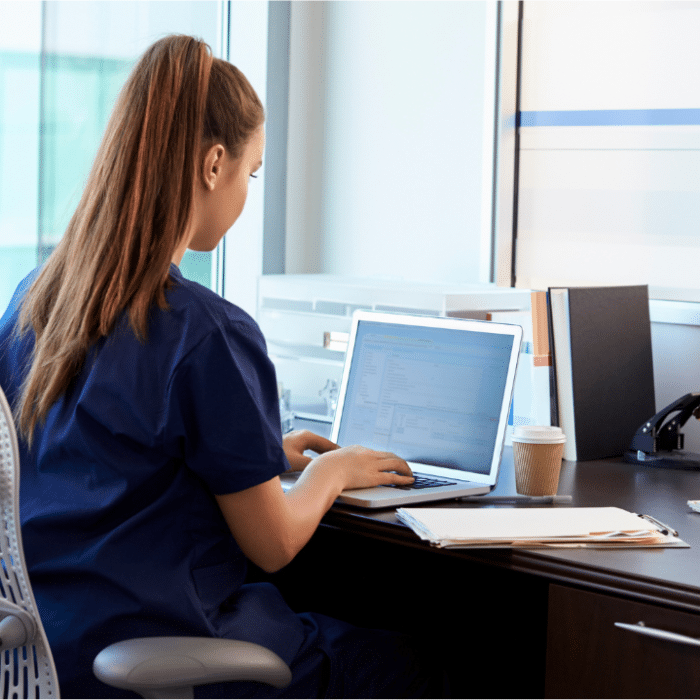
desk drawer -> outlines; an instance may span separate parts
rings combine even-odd
[[[551,584],[549,594],[546,675],[546,697],[640,698],[645,697],[700,697],[700,616],[653,605]],[[633,629],[620,628],[616,623],[632,625]],[[640,621],[645,625],[641,629],[637,626]]]

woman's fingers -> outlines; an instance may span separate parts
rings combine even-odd
[[[401,474],[397,474],[393,472],[382,472],[382,475],[378,479],[378,483],[372,485],[380,486],[383,485],[411,485],[415,480],[413,476],[406,476]]]
[[[338,449],[337,445],[331,441],[308,430],[299,430],[288,433],[283,436],[283,447],[288,460],[293,471],[299,471],[304,469],[308,465],[312,458],[304,455],[305,450],[310,450],[319,454]]]
[[[387,456],[384,457],[388,466],[381,469],[385,471],[397,472],[397,475],[404,475],[412,478],[412,471],[406,462],[406,461],[390,453],[382,453]]]
[[[305,434],[305,438],[307,441],[306,449],[313,451],[319,454],[340,448],[337,444],[326,438],[307,430],[300,431]]]
[[[381,452],[358,446],[353,446],[346,448],[342,448],[335,454],[342,457],[347,466],[348,482],[345,488],[360,488],[391,484],[406,485],[414,481],[410,468],[405,461],[392,453],[386,452]]]
[[[287,433],[283,437],[283,443],[286,451],[288,446],[295,451],[302,453],[307,450],[311,450],[320,454],[331,450],[338,449],[338,445],[327,439],[308,430],[298,430]]]

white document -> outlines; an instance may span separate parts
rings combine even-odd
[[[423,539],[438,547],[573,547],[688,547],[685,543],[672,533],[664,533],[665,527],[635,514],[615,507],[583,508],[399,508],[396,515]]]

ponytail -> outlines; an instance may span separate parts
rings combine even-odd
[[[20,334],[32,329],[35,335],[34,353],[15,411],[19,431],[31,443],[36,423],[44,420],[52,404],[63,394],[84,363],[88,350],[97,340],[109,334],[126,309],[132,330],[142,342],[147,338],[148,312],[154,304],[165,310],[169,268],[175,250],[182,244],[190,223],[199,161],[203,147],[219,141],[237,158],[256,129],[263,123],[264,115],[260,100],[242,73],[232,65],[212,57],[208,45],[190,36],[169,36],[157,42],[147,50],[133,70],[116,103],[79,204],[60,243],[45,264],[22,303],[19,324]]]

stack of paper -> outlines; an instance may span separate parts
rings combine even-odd
[[[643,547],[689,547],[668,529],[653,519],[613,507],[589,508],[529,508],[399,508],[396,515],[423,539],[438,547],[467,548],[559,547],[618,548]]]

